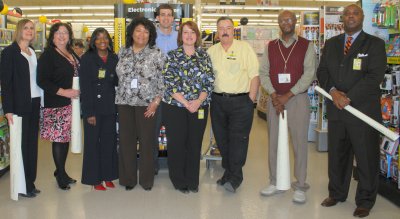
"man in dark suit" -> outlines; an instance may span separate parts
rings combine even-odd
[[[383,79],[386,66],[385,44],[383,40],[363,32],[362,28],[364,16],[363,11],[359,6],[353,4],[344,8],[343,18],[345,33],[332,38],[326,42],[317,75],[321,85],[333,97],[333,102],[327,102],[328,130],[328,156],[329,196],[320,205],[330,207],[346,200],[348,193],[353,164],[353,157],[355,156],[359,178],[356,195],[356,208],[353,214],[356,217],[364,217],[368,215],[375,202],[378,188],[379,160],[379,133],[367,124],[342,109],[349,104],[379,122],[381,121],[380,102],[380,90],[379,85]]]

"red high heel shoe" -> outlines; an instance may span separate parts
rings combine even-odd
[[[107,189],[101,184],[97,185],[95,185],[94,188],[95,190],[104,191]]]
[[[113,188],[115,188],[115,186],[112,181],[105,181],[105,183],[106,187]]]

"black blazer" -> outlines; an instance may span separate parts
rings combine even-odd
[[[2,103],[4,114],[9,113],[17,114],[29,113],[31,110],[31,101],[30,78],[30,74],[29,63],[27,59],[21,54],[21,50],[18,44],[15,42],[3,50],[1,55],[0,68],[1,91]]]
[[[378,38],[361,31],[346,55],[344,55],[344,50],[345,36],[344,34],[331,38],[326,42],[317,72],[318,79],[323,89],[329,92],[332,87],[344,92],[350,98],[352,106],[379,122],[381,121],[380,98],[380,84],[383,80],[386,68],[386,58],[385,45],[384,41]],[[359,122],[359,119],[353,116],[345,110],[340,110],[335,107],[332,101],[328,101],[327,106],[327,115],[329,120],[336,120],[340,119],[345,121],[354,122]],[[361,70],[353,70],[353,60],[358,57],[362,60],[361,66]]]
[[[116,72],[116,66],[118,62],[118,58],[116,54],[109,52],[106,63],[104,63],[95,51],[89,51],[82,56],[80,69],[79,73],[80,77],[82,112],[85,118],[97,115],[107,115],[116,114],[115,95],[115,87],[118,83],[118,78]],[[100,79],[98,76],[99,74],[99,69],[106,69],[105,78]]]
[[[70,104],[71,102],[70,98],[63,97],[56,94],[59,88],[67,89],[71,89],[74,75],[74,69],[70,62],[60,54],[53,48],[50,47],[45,49],[45,50],[38,60],[37,75],[37,83],[44,91],[44,108],[53,108],[66,106]],[[73,53],[73,56],[78,60],[80,59]]]

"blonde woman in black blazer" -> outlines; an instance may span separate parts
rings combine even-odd
[[[20,194],[21,196],[31,198],[35,197],[41,191],[36,188],[34,183],[36,179],[37,171],[38,139],[40,96],[41,91],[36,82],[36,75],[37,59],[34,50],[31,46],[31,44],[35,38],[35,27],[32,21],[27,19],[23,19],[18,22],[15,34],[15,39],[13,43],[3,50],[1,57],[1,92],[3,108],[4,112],[9,124],[13,124],[12,118],[14,114],[22,117],[22,139],[21,148],[25,174],[26,190],[26,194]]]

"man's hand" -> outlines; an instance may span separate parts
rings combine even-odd
[[[333,89],[329,92],[332,97],[333,102],[336,107],[341,110],[346,106],[350,104],[350,99],[347,97],[345,93],[336,89]]]

